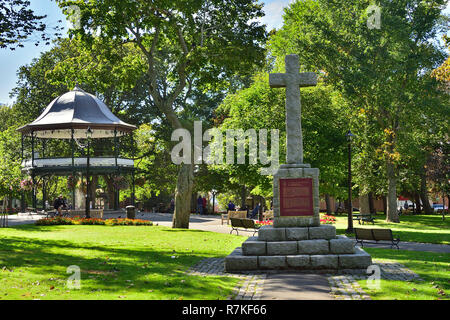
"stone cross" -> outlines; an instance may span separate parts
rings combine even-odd
[[[299,73],[299,59],[297,55],[286,55],[285,62],[286,73],[275,73],[269,75],[269,83],[271,88],[277,88],[286,87],[286,133],[287,137],[286,156],[286,164],[303,164],[303,146],[301,120],[301,112],[300,87],[317,86],[317,76],[314,72]]]

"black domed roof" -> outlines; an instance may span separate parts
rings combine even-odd
[[[76,86],[73,90],[62,95],[53,100],[39,117],[31,123],[19,128],[18,131],[25,133],[34,132],[37,137],[46,138],[52,138],[69,139],[72,135],[72,129],[74,129],[74,138],[86,138],[86,128],[91,128],[93,132],[92,138],[98,138],[113,137],[116,130],[117,137],[137,129],[134,125],[127,124],[114,115],[110,110],[100,99]]]

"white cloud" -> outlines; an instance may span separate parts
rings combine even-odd
[[[269,31],[275,28],[280,28],[284,22],[282,17],[284,13],[283,9],[289,5],[294,0],[263,0],[264,5],[263,9],[266,15],[261,20],[262,23],[267,25],[267,30]]]

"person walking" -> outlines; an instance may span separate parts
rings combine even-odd
[[[231,201],[229,201],[227,209],[229,211],[235,211],[235,204]]]
[[[203,200],[200,194],[197,199],[197,209],[196,213],[201,215],[202,213],[203,215]]]
[[[207,213],[207,200],[205,196],[202,199],[203,214],[206,215]]]
[[[257,215],[259,212],[260,204],[258,203],[254,209],[252,211],[250,217],[250,219],[254,219]]]

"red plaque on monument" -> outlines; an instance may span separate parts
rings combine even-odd
[[[280,195],[280,216],[314,216],[313,209],[312,178],[293,178],[291,179],[279,179]]]

